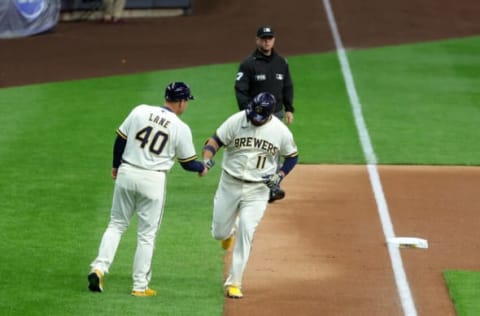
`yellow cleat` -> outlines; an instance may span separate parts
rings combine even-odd
[[[89,289],[90,291],[95,292],[103,292],[103,273],[99,270],[95,269],[88,275]]]
[[[233,285],[229,285],[227,288],[226,292],[226,296],[230,298],[238,299],[243,298],[243,294],[239,286]]]
[[[149,288],[147,288],[143,291],[139,291],[133,290],[131,293],[132,296],[141,297],[145,297],[156,296],[157,294],[158,293],[154,290]]]
[[[229,250],[233,247],[235,240],[235,236],[233,235],[228,238],[224,240],[221,241],[221,245],[224,250]]]

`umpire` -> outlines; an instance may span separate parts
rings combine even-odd
[[[274,50],[275,38],[274,30],[269,26],[263,26],[257,29],[256,38],[256,48],[254,52],[241,62],[236,78],[235,87],[235,92],[238,105],[240,110],[245,109],[254,96],[262,92],[269,92],[273,94],[277,101],[276,107],[273,114],[282,120],[284,119],[287,125],[292,123],[294,115],[293,98],[293,84],[287,60]],[[279,186],[271,190],[269,203],[284,198],[285,193]]]

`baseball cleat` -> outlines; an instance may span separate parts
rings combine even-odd
[[[89,285],[88,287],[90,291],[95,292],[103,292],[103,273],[95,268],[88,276]]]
[[[277,200],[283,199],[285,196],[285,191],[283,190],[279,187],[274,187],[276,188],[271,189],[270,193],[270,197],[268,203],[271,203]]]
[[[149,288],[147,288],[143,291],[141,291],[133,290],[131,293],[132,296],[141,297],[145,297],[156,296],[157,294],[158,293],[154,290]]]
[[[226,291],[226,296],[230,298],[238,299],[243,298],[243,294],[240,288],[241,287],[239,287],[235,285],[228,285]]]
[[[221,245],[224,250],[229,250],[233,247],[235,240],[235,235],[233,235],[226,239],[221,241]]]

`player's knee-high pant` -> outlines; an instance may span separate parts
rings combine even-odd
[[[155,242],[157,233],[162,220],[164,201],[164,194],[162,193],[156,197],[152,196],[138,202],[138,221],[137,246],[133,266],[133,290],[145,290],[150,282],[151,278],[151,266]],[[154,188],[156,186],[150,185]]]
[[[223,240],[230,237],[235,228],[237,218],[239,210],[238,207],[240,203],[242,195],[240,194],[242,185],[242,183],[232,178],[226,174],[222,173],[214,199],[213,217],[211,231],[214,238],[218,240]]]
[[[134,211],[133,207],[128,207],[126,206],[134,203],[121,185],[122,181],[122,177],[119,176],[113,194],[113,201],[110,218],[110,221],[104,233],[100,244],[97,258],[91,264],[92,269],[96,269],[101,271],[104,273],[108,273],[109,269],[112,264],[120,241],[123,233],[125,232],[129,225]]]
[[[248,262],[255,232],[265,212],[267,201],[259,203],[258,201],[247,201],[242,203],[243,204],[240,211],[235,245],[233,249],[232,262],[229,275],[224,285],[234,284],[241,287],[244,272]]]
[[[107,273],[112,263],[122,235],[129,225],[134,212],[137,212],[138,220],[137,245],[133,266],[133,289],[143,291],[148,285],[151,278],[151,264],[156,236],[162,218],[165,195],[166,179],[166,174],[162,172],[148,171],[122,165],[119,171],[115,186],[110,221],[102,239],[97,258],[92,262],[91,267]]]
[[[236,233],[236,241],[233,251],[232,262],[229,275],[226,280],[225,285],[235,284],[241,286],[243,276],[250,254],[254,233],[264,214],[267,205],[269,190],[263,183],[246,183],[235,179],[224,173],[223,173],[215,196],[212,226],[212,234],[215,239],[224,239],[230,236],[237,222]]]

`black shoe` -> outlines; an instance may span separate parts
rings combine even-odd
[[[93,292],[103,292],[103,273],[102,273],[98,270],[93,270],[88,276],[89,286],[89,290]]]
[[[270,192],[270,197],[268,203],[271,203],[277,200],[283,199],[285,196],[285,191],[283,190],[279,187],[274,187],[276,188],[272,188]]]

